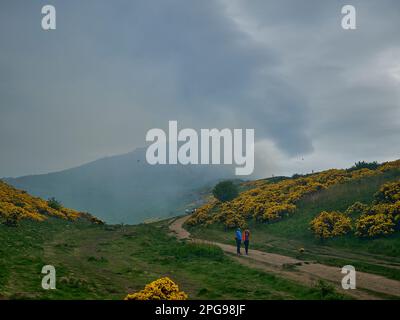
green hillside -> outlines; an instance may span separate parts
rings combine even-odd
[[[310,222],[323,211],[346,212],[347,208],[356,202],[362,202],[371,209],[377,202],[377,192],[389,183],[400,181],[400,172],[397,166],[386,165],[386,170],[331,170],[308,176],[262,180],[240,183],[240,195],[233,200],[247,208],[268,209],[259,207],[254,199],[265,199],[272,192],[274,199],[283,199],[285,205],[295,206],[294,212],[270,221],[271,211],[265,211],[262,219],[246,215],[246,225],[251,231],[251,249],[279,254],[281,258],[295,257],[296,263],[268,265],[268,260],[259,261],[253,260],[251,250],[249,258],[233,256],[231,249],[222,249],[220,244],[213,245],[177,239],[170,231],[172,219],[147,224],[131,225],[110,225],[98,223],[95,217],[62,207],[55,209],[53,204],[2,183],[0,190],[0,299],[124,299],[127,294],[140,291],[146,284],[164,277],[170,278],[192,299],[330,299],[369,298],[398,298],[396,279],[400,281],[400,234],[397,229],[390,234],[373,237],[358,237],[353,230],[340,236],[328,238],[317,238],[310,228]],[[304,265],[313,265],[317,262],[327,266],[354,265],[357,270],[384,276],[391,286],[390,290],[369,291],[365,287],[355,293],[340,290],[340,283],[317,275],[313,278],[299,269],[304,261]],[[205,239],[227,244],[234,245],[234,230],[227,222],[225,209],[232,204],[217,204],[209,197],[214,206],[212,211],[204,216],[204,208],[210,208],[208,203],[189,218],[189,224],[184,227],[191,232],[193,238]],[[41,289],[41,270],[44,265],[54,265],[57,273],[57,290],[47,290]],[[397,201],[397,195],[390,188],[384,192],[384,201]],[[21,216],[14,225],[9,223],[10,213]],[[198,214],[204,223],[192,224]],[[355,221],[364,213],[356,213],[350,216]],[[296,199],[294,204],[288,202],[287,198]],[[282,207],[274,203],[274,209]],[[286,195],[276,192],[277,188]]]
[[[148,283],[166,276],[176,281],[191,299],[337,299],[345,297],[332,291],[326,292],[317,287],[307,287],[279,277],[243,266],[225,255],[219,247],[182,242],[171,236],[168,228],[170,221],[166,220],[151,224],[142,224],[134,226],[120,225],[106,225],[92,215],[66,208],[54,200],[48,201],[32,196],[5,183],[0,181],[0,299],[122,299],[129,293],[139,291]],[[57,279],[56,285],[57,289],[48,291],[41,288],[42,268],[46,265],[55,266]]]
[[[149,225],[143,224],[135,226],[102,226],[85,223],[54,219],[43,222],[22,221],[18,230],[0,224],[0,296],[5,299],[123,299],[128,293],[141,290],[145,284],[165,276],[169,277],[179,284],[180,288],[188,294],[190,299],[320,299],[343,298],[334,293],[325,294],[320,288],[303,286],[277,276],[243,266],[223,254],[218,247],[180,242],[168,235],[167,221]],[[57,273],[57,289],[46,291],[41,288],[41,267],[47,264],[55,265]]]
[[[333,185],[328,188],[309,195],[305,197],[296,203],[296,211],[289,216],[276,221],[268,222],[262,222],[251,219],[247,221],[246,225],[251,230],[252,236],[251,247],[270,252],[275,252],[302,259],[315,261],[330,265],[342,265],[350,264],[355,266],[357,270],[380,274],[390,278],[400,280],[400,232],[397,231],[390,235],[370,238],[362,238],[355,236],[353,231],[345,235],[326,239],[317,239],[310,229],[310,221],[324,211],[336,211],[345,212],[347,208],[356,202],[361,202],[369,205],[373,203],[375,193],[386,183],[400,180],[400,170],[394,169],[376,175],[372,175],[338,184]],[[204,225],[186,226],[195,237],[232,244],[233,230],[227,228],[223,222],[217,222],[212,224]],[[352,216],[353,221],[357,219],[357,214]],[[212,214],[218,215],[218,210]]]

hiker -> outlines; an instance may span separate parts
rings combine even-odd
[[[245,254],[248,255],[249,242],[250,236],[250,232],[247,228],[243,233],[242,235],[242,239],[244,243],[245,249]]]
[[[241,255],[240,249],[241,249],[242,233],[240,227],[238,227],[235,234],[235,238],[237,247],[237,255]]]

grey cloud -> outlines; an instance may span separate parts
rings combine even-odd
[[[2,158],[0,175],[12,175],[59,169],[81,163],[103,155],[127,151],[144,143],[145,132],[149,127],[166,126],[169,119],[181,120],[183,126],[219,127],[234,126],[256,128],[257,137],[274,139],[284,151],[290,154],[309,151],[312,143],[304,132],[306,121],[302,114],[307,113],[306,105],[300,94],[295,94],[280,76],[272,71],[261,73],[279,62],[279,58],[271,49],[260,46],[238,28],[232,20],[224,14],[223,6],[217,1],[114,1],[53,1],[57,11],[57,31],[44,33],[40,28],[40,11],[43,1],[32,2],[10,1],[3,3],[2,24],[9,27],[1,29],[0,39],[6,46],[0,57],[2,106],[0,147],[8,154]]]
[[[347,166],[358,160],[376,160],[381,161],[399,158],[399,153],[394,146],[400,135],[400,114],[399,75],[390,75],[388,70],[400,70],[400,61],[399,57],[400,39],[397,35],[400,28],[400,3],[396,1],[371,1],[350,1],[357,9],[357,23],[358,27],[356,31],[344,31],[340,26],[340,8],[349,1],[252,1],[250,5],[244,1],[235,1],[229,5],[235,7],[236,14],[251,25],[250,32],[254,32],[259,41],[264,41],[278,52],[282,62],[279,67],[288,84],[300,92],[307,99],[309,122],[308,132],[312,138],[314,150],[307,158],[320,159],[319,167],[329,166]],[[294,157],[292,162],[288,161],[284,170],[292,163],[292,171],[301,170]],[[330,159],[329,165],[325,159]],[[319,163],[313,162],[313,166]]]
[[[398,37],[400,5],[397,1],[352,1],[357,9],[359,30],[345,33],[340,27],[340,9],[345,1],[262,1],[224,0],[204,1],[119,1],[52,1],[57,9],[57,31],[44,33],[40,28],[40,8],[46,1],[3,1],[0,13],[0,39],[2,46],[0,57],[0,151],[0,176],[17,175],[62,169],[111,154],[122,153],[143,145],[146,131],[154,127],[166,128],[168,120],[178,120],[180,126],[197,128],[218,127],[255,127],[257,139],[271,141],[282,155],[279,159],[260,151],[259,159],[285,163],[285,172],[300,170],[295,159],[303,156],[314,157],[313,166],[323,166],[329,158],[333,167],[364,158],[379,144],[379,160],[397,157],[392,144],[400,132],[397,119],[399,107],[398,82],[381,76],[380,66],[375,64],[379,55],[400,49],[400,41]],[[271,163],[263,174],[278,173],[278,163]],[[238,17],[253,27],[248,29],[236,21]],[[229,7],[234,7],[236,16],[230,15]]]

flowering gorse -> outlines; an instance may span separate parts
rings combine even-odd
[[[347,234],[352,228],[352,222],[350,218],[344,214],[339,212],[329,212],[323,211],[316,217],[310,222],[311,229],[317,237],[321,239],[325,239],[339,236]]]
[[[388,162],[381,165],[375,170],[364,168],[357,170],[345,170],[333,169],[322,172],[294,178],[282,178],[276,182],[269,180],[260,180],[243,183],[242,187],[248,190],[241,192],[237,198],[227,202],[221,202],[213,199],[198,209],[187,221],[188,225],[210,224],[220,222],[230,229],[238,226],[243,227],[248,219],[252,218],[258,221],[265,222],[275,222],[296,212],[296,203],[301,199],[307,196],[311,196],[319,191],[334,185],[361,178],[380,174],[385,171],[400,168],[400,160],[392,162]]]
[[[369,238],[389,235],[400,229],[400,181],[383,184],[374,197],[375,199],[372,205],[367,205],[360,202],[356,202],[345,211],[345,216],[339,212],[329,213],[323,212],[310,222],[311,229],[318,238],[327,238],[346,234],[351,228],[351,217],[355,217],[355,235],[360,237]],[[338,227],[338,232],[333,232],[335,223]]]
[[[359,217],[356,221],[356,235],[363,237],[374,237],[388,235],[400,229],[400,181],[387,183],[386,182],[374,196],[375,200],[372,206],[368,207]]]
[[[37,197],[33,197],[24,191],[15,188],[0,180],[0,218],[6,220],[7,224],[15,224],[19,221],[25,219],[40,221],[44,221],[49,217],[53,217],[71,220],[82,218],[86,219],[94,223],[102,224],[102,221],[87,213],[84,213],[63,207],[56,209],[49,206],[47,201]]]
[[[369,206],[360,202],[355,202],[354,204],[347,208],[347,209],[345,212],[346,215],[351,216],[367,213],[369,209]]]
[[[180,291],[178,285],[173,282],[170,278],[164,277],[150,283],[146,285],[144,289],[136,293],[128,294],[125,298],[125,300],[186,300],[188,297],[186,293],[182,291]]]
[[[392,218],[388,215],[383,214],[381,213],[372,215],[364,214],[359,217],[356,221],[356,232],[355,234],[361,237],[373,237],[387,235],[394,232],[394,224]]]

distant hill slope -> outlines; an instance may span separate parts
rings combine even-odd
[[[10,225],[16,225],[18,221],[26,219],[38,221],[43,221],[50,217],[61,218],[61,219],[70,220],[84,219],[94,223],[100,224],[102,222],[90,214],[85,212],[79,212],[75,210],[66,208],[57,203],[52,204],[40,198],[31,196],[26,192],[15,188],[0,180],[0,222]]]
[[[182,212],[185,206],[196,199],[196,190],[205,186],[214,184],[218,180],[233,177],[233,168],[229,166],[217,165],[150,165],[146,163],[144,147],[127,154],[104,158],[78,167],[54,173],[5,179],[9,183],[18,188],[24,189],[33,194],[45,198],[54,197],[67,206],[84,211],[95,212],[97,216],[109,223],[138,223],[150,218],[167,216]]]

